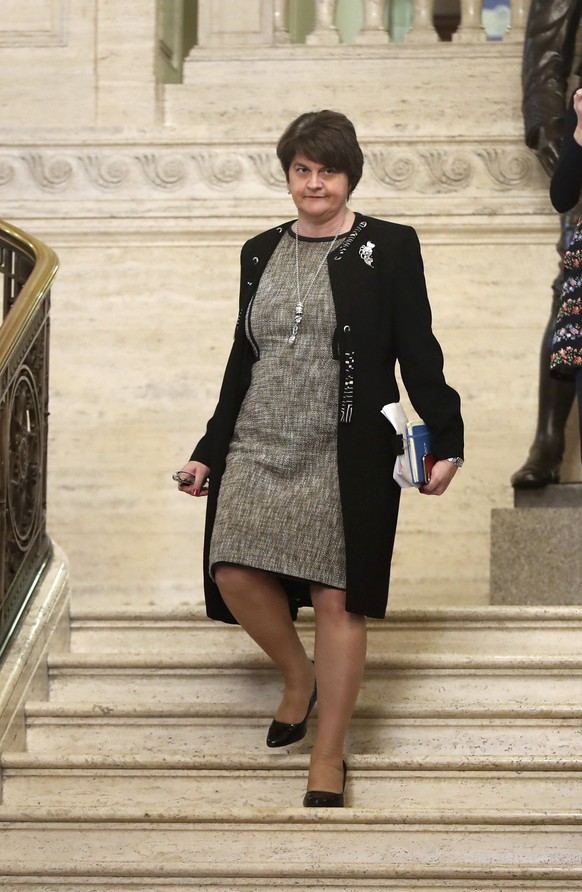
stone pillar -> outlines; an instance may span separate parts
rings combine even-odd
[[[383,11],[384,5],[383,0],[364,0],[364,24],[356,40],[356,44],[386,44],[389,40],[389,36],[384,24],[383,17]]]
[[[512,41],[523,41],[524,37],[525,27],[529,11],[530,4],[530,0],[511,0],[511,17],[509,30],[504,39]]]
[[[433,0],[414,0],[413,13],[413,27],[406,37],[405,42],[410,43],[418,42],[419,43],[436,42],[440,39],[433,23]]]
[[[285,45],[291,43],[291,38],[288,30],[286,26],[285,15],[287,4],[287,0],[274,0],[274,41],[276,45]]]
[[[482,26],[481,20],[482,4],[481,0],[461,0],[461,23],[459,28],[453,36],[454,41],[466,43],[486,42],[487,36]]]
[[[335,0],[315,0],[315,26],[313,31],[306,37],[306,44],[313,45],[335,45],[340,42],[339,35],[335,23]]]

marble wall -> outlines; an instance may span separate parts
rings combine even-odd
[[[0,83],[4,135],[0,153],[0,215],[52,244],[62,263],[53,291],[49,484],[50,532],[69,555],[76,603],[126,605],[198,603],[201,597],[200,558],[203,505],[176,493],[169,476],[188,456],[213,406],[236,315],[238,253],[245,238],[294,214],[274,154],[274,143],[287,122],[303,110],[326,106],[341,109],[354,120],[366,154],[366,173],[352,201],[355,209],[417,226],[422,241],[436,329],[445,350],[447,376],[462,394],[467,425],[467,463],[443,500],[405,493],[394,565],[394,605],[481,604],[488,600],[490,510],[511,505],[510,473],[524,460],[535,425],[539,342],[550,305],[550,284],[556,272],[558,223],[547,197],[547,179],[523,144],[520,105],[521,40],[437,43],[434,38],[402,44],[279,45],[240,38],[229,46],[194,46],[185,60],[182,83],[165,83],[159,75],[160,19],[155,0],[53,0],[49,3],[9,0],[0,36],[0,65],[12,75]],[[574,442],[566,465],[569,479],[581,478]],[[253,27],[265,27],[265,0]]]

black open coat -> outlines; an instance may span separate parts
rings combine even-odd
[[[398,361],[404,385],[416,412],[430,427],[435,458],[463,456],[463,425],[458,394],[444,382],[442,351],[431,329],[431,313],[427,296],[420,247],[414,229],[357,214],[352,231],[327,260],[337,320],[332,349],[340,369],[337,446],[339,483],[346,545],[346,610],[381,619],[385,613],[400,491],[392,476],[395,453],[393,428],[381,414],[383,405],[399,400],[394,364]],[[256,347],[245,336],[244,316],[270,257],[289,223],[255,236],[242,247],[241,258],[241,281],[238,323],[216,410],[191,458],[210,466],[204,552],[204,585],[208,617],[236,623],[209,574],[208,557],[220,484],[235,423],[251,377],[253,362],[261,360]],[[308,585],[298,580],[282,580],[289,596],[291,613],[296,616],[297,607],[310,603]],[[296,298],[290,289],[290,307]]]

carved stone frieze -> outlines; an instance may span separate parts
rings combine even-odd
[[[285,176],[278,159],[272,151],[250,151],[249,157],[256,173],[264,184],[270,187],[279,189],[286,184]]]
[[[229,153],[206,151],[194,153],[192,157],[196,163],[204,182],[214,188],[227,188],[243,179],[244,172],[244,158],[241,153],[227,152]]]
[[[524,149],[518,149],[502,151],[497,148],[478,149],[476,153],[483,161],[491,178],[500,185],[510,188],[521,185],[529,180],[535,160],[531,152]]]
[[[38,148],[33,151],[0,150],[0,195],[3,200],[30,198],[43,193],[61,193],[74,202],[88,199],[87,186],[124,200],[155,199],[166,193],[172,192],[185,199],[208,197],[208,190],[221,192],[235,198],[239,195],[283,194],[285,179],[272,146],[241,146],[234,148],[207,146],[186,150],[183,145],[146,147],[129,145],[96,147],[86,152],[78,147],[67,149]],[[363,148],[366,160],[363,184],[375,182],[374,195],[379,183],[385,194],[470,193],[529,192],[547,188],[546,183],[531,153],[521,145],[510,142],[498,145],[440,143],[425,145],[419,142],[404,146],[372,144]]]
[[[457,191],[467,188],[473,179],[474,167],[471,157],[465,152],[441,150],[431,150],[429,151],[421,151],[420,155],[427,167],[434,186],[437,190]]]
[[[418,160],[410,153],[397,150],[370,150],[366,155],[366,160],[380,183],[398,190],[410,188],[414,181],[418,168]]]
[[[0,160],[0,187],[7,185],[13,178],[15,174],[15,169],[13,165],[7,161]]]
[[[128,177],[130,170],[130,162],[125,158],[117,155],[113,155],[104,157],[96,154],[81,156],[80,160],[87,175],[93,184],[98,187],[107,190],[116,189],[122,186]]]
[[[73,176],[73,161],[65,156],[46,155],[39,151],[22,155],[22,159],[28,167],[31,177],[41,189],[51,191],[61,191],[67,188]]]
[[[152,152],[136,155],[136,158],[142,169],[147,181],[159,189],[174,190],[184,185],[188,178],[188,163],[184,158],[176,156],[169,156],[161,157]]]

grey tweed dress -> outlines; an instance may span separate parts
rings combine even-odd
[[[226,562],[268,571],[281,575],[345,589],[345,547],[337,467],[337,423],[339,364],[332,356],[332,341],[336,320],[327,266],[325,262],[309,292],[309,285],[332,239],[299,239],[300,286],[305,310],[294,347],[287,342],[293,326],[296,297],[295,236],[290,230],[279,243],[266,268],[245,320],[248,335],[258,348],[260,357],[253,365],[252,380],[241,407],[230,446],[220,490],[210,550],[211,573],[217,563]]]

